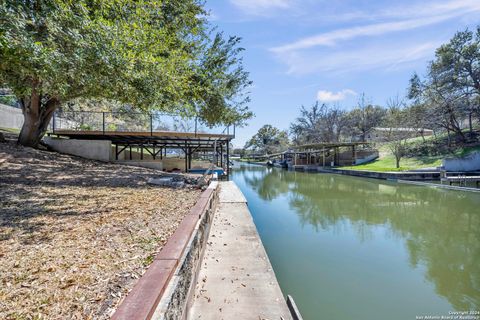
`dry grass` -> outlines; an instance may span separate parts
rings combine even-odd
[[[107,319],[122,297],[132,288],[136,279],[143,273],[157,251],[174,231],[183,217],[194,204],[201,191],[190,189],[172,189],[148,186],[146,182],[147,178],[158,176],[154,170],[106,164],[17,146],[11,143],[0,143],[0,319]]]

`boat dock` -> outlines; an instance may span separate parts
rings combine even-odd
[[[52,120],[52,126],[47,134],[50,138],[46,140],[57,151],[97,160],[149,167],[161,170],[170,170],[186,172],[200,171],[204,172],[213,163],[218,169],[222,169],[228,177],[228,167],[230,155],[230,145],[235,136],[235,125],[226,125],[210,129],[205,127],[197,118],[191,119],[187,118],[183,119],[167,113],[150,114],[127,112],[89,112],[76,111],[55,113]],[[178,155],[178,160],[166,155]],[[135,116],[141,119],[140,123],[134,120]]]
[[[251,158],[257,161],[271,161],[273,166],[287,167],[290,169],[302,171],[315,171],[319,168],[342,166],[361,164],[378,158],[379,154],[372,144],[368,142],[338,142],[336,143],[321,143],[309,144],[292,147],[288,150],[283,152],[265,155],[254,155]]]
[[[234,182],[220,182],[219,206],[214,216],[207,245],[202,262],[194,295],[194,300],[187,319],[281,319],[287,320],[293,318],[290,312],[262,243],[259,236],[243,195]]]
[[[467,186],[468,183],[475,183],[477,187],[477,189],[480,185],[480,176],[446,176],[441,178],[441,183],[443,184],[444,182],[450,184],[448,185],[457,184],[460,186]]]

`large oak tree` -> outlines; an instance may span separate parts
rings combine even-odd
[[[0,4],[0,85],[9,87],[19,99],[25,119],[19,138],[20,145],[36,146],[44,134],[55,110],[61,105],[78,98],[102,98],[127,103],[144,110],[154,109],[198,116],[208,125],[238,123],[253,116],[246,106],[249,100],[246,90],[250,84],[239,54],[242,49],[238,47],[239,39],[235,37],[226,38],[220,33],[215,33],[206,18],[202,0],[2,0]]]

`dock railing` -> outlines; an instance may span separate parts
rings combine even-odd
[[[113,112],[73,111],[58,111],[54,113],[51,125],[51,130],[54,134],[63,130],[85,132],[92,131],[101,132],[104,134],[111,132],[148,132],[152,135],[157,132],[183,132],[194,133],[195,135],[204,133],[209,134],[218,134],[229,135],[235,137],[235,124],[231,125],[225,125],[211,126],[207,125],[197,117],[188,117],[169,113]]]

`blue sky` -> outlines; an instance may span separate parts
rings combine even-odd
[[[241,146],[264,124],[271,124],[281,129],[288,129],[289,123],[297,117],[301,105],[309,106],[318,101],[335,104],[347,109],[354,108],[362,92],[371,103],[383,105],[389,97],[405,94],[411,74],[416,70],[421,76],[425,71],[427,62],[434,57],[435,48],[448,41],[456,31],[474,27],[480,23],[480,0],[427,0],[423,1],[399,0],[382,1],[354,0],[329,1],[319,0],[207,0],[207,8],[211,13],[210,20],[228,35],[239,35],[243,40],[245,68],[249,71],[254,84],[250,90],[252,100],[250,107],[256,116],[247,127],[238,129],[234,145]]]

